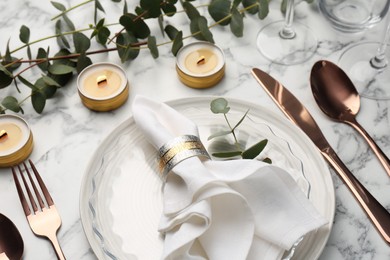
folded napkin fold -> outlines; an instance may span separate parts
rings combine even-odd
[[[165,184],[163,190],[163,212],[159,226],[159,231],[165,235],[164,248],[162,259],[173,259],[198,260],[202,259],[219,260],[244,260],[281,259],[285,250],[289,250],[299,238],[325,224],[326,220],[318,213],[299,188],[288,172],[278,167],[255,160],[235,160],[223,161],[203,160],[201,156],[195,156],[191,155],[175,164],[172,170],[166,174]],[[153,146],[158,149],[181,136],[199,136],[197,126],[190,120],[166,104],[157,102],[142,96],[136,96],[132,108],[135,122]]]

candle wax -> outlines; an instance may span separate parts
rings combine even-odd
[[[197,50],[190,53],[189,53],[185,59],[185,67],[191,72],[197,74],[203,74],[207,73],[211,71],[217,66],[218,62],[218,58],[216,54],[212,51],[208,49],[204,48],[201,49]],[[202,58],[204,58],[204,61],[200,62],[198,61]]]
[[[22,140],[23,136],[22,129],[18,126],[16,124],[10,123],[4,123],[0,124],[0,131],[4,129],[7,133],[7,135],[2,138],[0,138],[0,151],[5,151],[13,148],[20,144]]]
[[[92,73],[86,77],[83,83],[83,89],[86,94],[91,97],[99,98],[108,97],[112,95],[117,92],[120,88],[122,84],[121,78],[119,74],[113,71],[109,70],[100,70]],[[98,84],[98,78],[105,75],[106,79],[106,84]]]

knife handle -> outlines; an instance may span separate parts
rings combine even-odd
[[[348,187],[367,215],[379,232],[386,242],[390,245],[390,214],[370,193],[356,178],[349,170],[346,166],[337,155],[334,150],[330,146],[321,152],[324,157],[331,165],[339,176]]]

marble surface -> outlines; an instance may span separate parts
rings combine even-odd
[[[237,98],[256,103],[282,114],[252,77],[250,71],[255,66],[270,73],[284,84],[306,105],[341,158],[356,176],[386,208],[390,210],[390,180],[365,142],[351,127],[329,120],[318,108],[311,93],[308,79],[311,67],[319,58],[336,62],[343,49],[358,41],[375,40],[381,33],[383,23],[366,32],[356,35],[343,34],[333,30],[320,14],[315,3],[309,6],[304,2],[297,6],[295,20],[307,24],[313,29],[319,40],[318,48],[314,56],[302,65],[284,66],[273,64],[267,60],[256,50],[255,41],[258,30],[267,23],[283,18],[278,9],[279,1],[272,1],[271,14],[262,22],[249,14],[245,18],[244,38],[236,38],[225,27],[214,27],[212,31],[216,42],[226,54],[226,75],[218,85],[209,89],[199,90],[186,87],[178,80],[175,69],[175,58],[170,52],[170,45],[160,47],[160,57],[155,61],[147,51],[142,51],[136,60],[122,65],[127,74],[131,87],[129,101],[117,110],[105,113],[92,112],[83,106],[78,95],[75,79],[58,91],[55,98],[48,101],[44,112],[40,115],[34,112],[29,101],[23,105],[25,112],[23,116],[31,125],[35,139],[35,146],[31,158],[40,170],[61,214],[63,223],[58,235],[59,240],[67,259],[96,259],[85,236],[79,214],[79,192],[85,170],[94,151],[108,134],[131,115],[131,105],[135,94],[142,94],[161,101],[193,96],[214,95]],[[336,196],[336,212],[332,231],[320,259],[325,260],[354,259],[375,260],[390,259],[390,248],[382,239],[340,179],[332,173]],[[24,24],[31,29],[31,40],[39,39],[54,34],[54,22],[49,20],[58,13],[48,1],[4,0],[0,2],[0,52],[4,54],[8,40],[12,49],[21,45],[19,38],[19,27]],[[49,241],[37,237],[31,232],[21,208],[10,169],[0,169],[0,212],[14,221],[25,241],[24,259],[56,259]],[[358,120],[378,143],[385,153],[390,154],[390,117],[388,112],[389,102],[362,99]],[[78,28],[86,28],[93,20],[93,5],[90,3],[68,14]],[[109,1],[101,1],[106,10],[107,23],[114,23],[122,12],[123,4]],[[93,55],[93,61],[109,61],[121,64],[116,53]],[[11,94],[22,98],[29,94],[25,86],[19,95],[13,87],[0,89],[0,98]],[[50,47],[52,54],[58,49],[54,38],[31,46],[34,54],[38,47]],[[179,27],[187,28],[185,16],[181,14],[172,21]],[[154,30],[158,42],[167,41],[159,35],[157,22],[151,21],[150,25]],[[33,69],[23,75],[31,79],[40,75],[39,69]],[[82,1],[70,0],[61,2],[68,7],[76,5]],[[19,57],[26,57],[25,49],[14,54]],[[119,26],[112,26],[112,32],[119,30]],[[130,6],[135,2],[127,1]]]

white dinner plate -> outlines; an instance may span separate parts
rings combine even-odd
[[[98,259],[127,259],[150,260],[161,259],[163,240],[157,230],[162,210],[162,180],[157,176],[156,152],[137,127],[132,116],[113,131],[96,150],[85,172],[80,193],[80,211],[83,227],[89,242]],[[233,126],[249,108],[248,116],[237,129],[237,135],[241,142],[249,146],[263,139],[268,139],[268,143],[261,156],[271,158],[273,163],[288,170],[321,214],[328,220],[328,224],[316,231],[306,235],[295,251],[293,259],[315,259],[319,257],[329,236],[333,221],[335,206],[334,188],[329,169],[317,149],[301,130],[282,117],[263,107],[243,101],[228,98],[231,109],[227,115]],[[210,110],[211,97],[198,97],[172,101],[168,104],[198,124],[201,141],[210,152],[216,146],[215,140],[206,140],[210,135],[227,126],[222,114],[213,114]]]

